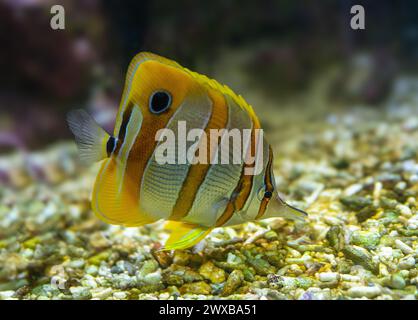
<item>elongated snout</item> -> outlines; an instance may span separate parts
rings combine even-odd
[[[280,198],[277,193],[276,195],[272,197],[268,204],[265,215],[264,214],[263,219],[265,218],[282,217],[287,219],[296,220],[300,220],[304,221],[308,214],[304,211],[300,209],[294,207],[284,201]]]

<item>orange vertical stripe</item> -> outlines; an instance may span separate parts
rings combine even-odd
[[[251,168],[253,165],[244,163],[242,170],[240,179],[224,211],[221,216],[217,220],[215,226],[219,227],[223,225],[230,219],[231,219],[234,213],[240,211],[244,206],[247,200],[250,195],[252,187],[254,175],[245,175],[245,168]],[[261,128],[258,119],[254,116],[252,116],[253,124],[253,128],[251,132],[251,142],[250,147],[247,152],[247,156],[251,155],[251,150],[254,150],[255,154],[257,151],[257,143],[256,139],[255,130]],[[259,141],[259,143],[263,143],[263,141]]]
[[[207,148],[209,148],[207,164],[197,164],[191,165],[187,176],[183,184],[176,203],[168,220],[173,220],[177,221],[180,220],[188,214],[192,206],[200,186],[202,183],[211,165],[210,162],[215,152],[217,152],[217,148],[210,148],[211,143],[210,138],[209,129],[225,129],[228,121],[228,108],[224,96],[210,88],[208,92],[213,104],[211,116],[204,131],[208,138]],[[219,141],[217,143],[219,146]]]

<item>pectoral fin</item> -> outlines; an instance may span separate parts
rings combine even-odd
[[[168,250],[185,249],[191,247],[196,244],[211,232],[212,228],[205,227],[194,224],[190,224],[181,222],[169,221],[165,226],[166,230],[171,230],[171,234],[164,247],[162,250]]]
[[[100,161],[108,157],[107,146],[110,137],[108,133],[98,125],[94,119],[85,111],[81,109],[70,111],[67,116],[67,121],[70,129],[74,135],[79,152],[80,158],[85,164],[89,164]],[[111,145],[115,142],[114,138],[111,139]]]

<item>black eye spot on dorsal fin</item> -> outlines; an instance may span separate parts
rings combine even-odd
[[[149,101],[149,108],[151,112],[155,114],[159,114],[165,111],[170,107],[172,100],[171,94],[168,92],[164,90],[158,90],[151,94]]]

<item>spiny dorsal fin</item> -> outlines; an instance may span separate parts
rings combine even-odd
[[[218,90],[223,94],[227,95],[233,99],[239,106],[248,112],[253,119],[259,121],[251,105],[246,102],[244,98],[240,95],[236,94],[232,89],[230,89],[227,85],[221,84],[216,80],[208,77],[199,73],[192,71],[184,67],[180,67],[183,69],[193,77],[201,83],[208,86],[213,89]]]

